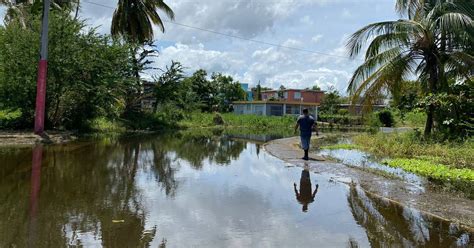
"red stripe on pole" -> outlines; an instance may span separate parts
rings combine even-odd
[[[35,119],[35,123],[34,130],[36,134],[42,134],[44,130],[45,109],[46,91],[47,66],[47,60],[40,60],[38,66],[37,90],[36,100]]]

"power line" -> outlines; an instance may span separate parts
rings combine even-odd
[[[199,27],[189,25],[172,21],[163,20],[163,22],[172,24],[178,26],[184,27],[197,30],[215,34],[228,37],[252,42],[280,48],[315,54],[331,57],[334,57],[344,59],[351,60],[349,57],[341,56],[322,52],[294,47],[282,45],[259,40],[252,39],[225,33]],[[99,6],[111,9],[116,9],[110,6],[97,3],[83,0],[83,2],[98,6]]]

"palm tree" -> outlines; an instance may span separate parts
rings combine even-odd
[[[153,24],[157,25],[163,33],[165,31],[164,24],[161,18],[157,12],[157,10],[162,10],[170,19],[174,19],[174,13],[170,7],[161,0],[119,0],[117,8],[114,13],[113,16],[111,28],[111,34],[116,37],[121,37],[127,41],[142,44],[153,39]]]
[[[5,6],[7,10],[4,18],[4,22],[9,23],[13,21],[18,21],[22,27],[27,27],[30,20],[30,16],[36,14],[40,14],[40,7],[43,1],[39,0],[0,0],[0,6]],[[52,8],[56,10],[66,11],[70,12],[75,8],[79,9],[79,0],[75,3],[71,1],[57,0],[52,0],[51,3]]]
[[[401,11],[405,9],[408,13],[409,19],[403,19],[395,21],[388,21],[371,24],[357,31],[349,38],[347,45],[351,57],[355,57],[360,54],[363,47],[370,41],[365,56],[365,61],[355,71],[348,85],[348,91],[352,97],[352,101],[356,103],[362,95],[364,102],[370,105],[374,103],[380,93],[394,87],[401,81],[415,78],[422,84],[426,96],[444,91],[447,87],[447,78],[464,78],[469,81],[470,70],[474,67],[474,56],[469,48],[474,40],[471,32],[474,27],[472,4],[464,4],[468,1],[435,1],[438,3],[432,6],[432,0],[398,0],[397,8]],[[436,106],[431,102],[427,102],[427,118],[425,128],[425,135],[429,135],[432,131]]]

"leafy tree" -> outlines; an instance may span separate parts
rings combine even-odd
[[[53,12],[50,17],[49,67],[48,75],[46,111],[47,117],[46,124],[48,128],[55,127],[77,128],[85,125],[88,120],[98,116],[104,116],[112,118],[118,117],[123,109],[126,90],[131,80],[132,70],[130,60],[129,47],[112,41],[110,37],[97,34],[93,29],[87,30],[84,23],[73,19],[70,15],[58,12]],[[32,29],[24,29],[19,22],[13,22],[0,29],[0,102],[5,108],[20,109],[22,113],[22,127],[31,127],[34,114],[34,106],[35,102],[38,42],[30,42],[40,38],[40,20],[37,16],[32,22]]]
[[[230,106],[233,101],[238,101],[245,100],[246,96],[246,92],[242,88],[238,81],[234,81],[232,77],[224,75],[220,73],[214,73],[211,77],[212,81],[211,82],[212,84],[217,86],[217,93],[218,91],[217,97],[218,107],[219,111],[224,112],[231,111]]]
[[[391,90],[392,97],[391,106],[400,110],[402,115],[413,110],[418,107],[420,107],[419,104],[420,100],[422,100],[421,95],[422,94],[419,83],[415,81],[402,81],[397,84],[393,85]]]
[[[262,97],[261,95],[262,93],[262,88],[260,82],[260,80],[257,86],[256,91],[257,98],[256,100],[260,101]]]
[[[158,26],[163,33],[165,30],[164,24],[157,10],[163,11],[170,19],[174,19],[174,13],[170,7],[162,0],[119,0],[118,5],[113,15],[111,29],[111,34],[115,37],[120,37],[129,42],[142,44],[148,41],[152,41],[154,37],[152,23]]]
[[[333,87],[332,86],[324,96],[321,103],[320,110],[322,114],[333,115],[331,114],[336,114],[338,110],[338,105],[341,104],[341,97],[338,91]]]
[[[218,92],[217,86],[207,79],[207,71],[200,69],[193,73],[191,77],[186,78],[184,83],[190,86],[190,89],[197,95],[198,102],[202,104],[201,110],[206,112],[210,112],[217,103],[216,97]]]
[[[286,89],[284,85],[281,85],[277,93],[278,97],[278,99],[284,99],[284,93]]]
[[[39,16],[42,12],[42,6],[43,2],[39,0],[0,0],[0,6],[5,6],[7,10],[4,19],[5,24],[7,24],[15,21],[19,23],[23,28],[31,27],[33,16]],[[79,2],[59,0],[52,0],[51,3],[52,9],[69,13],[73,9],[79,7]]]
[[[396,7],[400,11],[406,11],[409,18],[395,21],[387,21],[371,24],[361,29],[352,35],[347,44],[352,58],[359,55],[365,44],[370,40],[365,56],[365,62],[357,68],[349,83],[348,90],[353,97],[353,102],[362,96],[365,103],[372,104],[379,93],[415,74],[424,91],[425,96],[435,95],[448,89],[447,78],[464,79],[468,80],[474,63],[471,47],[474,40],[472,33],[474,26],[473,19],[473,3],[468,1],[425,1],[399,0]],[[425,135],[431,134],[436,114],[436,106],[428,101],[426,106],[427,118],[425,128]]]

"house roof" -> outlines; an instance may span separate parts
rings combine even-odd
[[[317,90],[301,89],[287,89],[283,90],[284,92],[287,91],[295,91],[308,92],[323,93],[326,91]],[[281,90],[266,90],[261,92],[262,93],[268,93],[277,92]]]
[[[317,103],[304,102],[294,101],[234,101],[233,104],[284,104],[293,105],[312,106],[318,106],[321,104]]]

